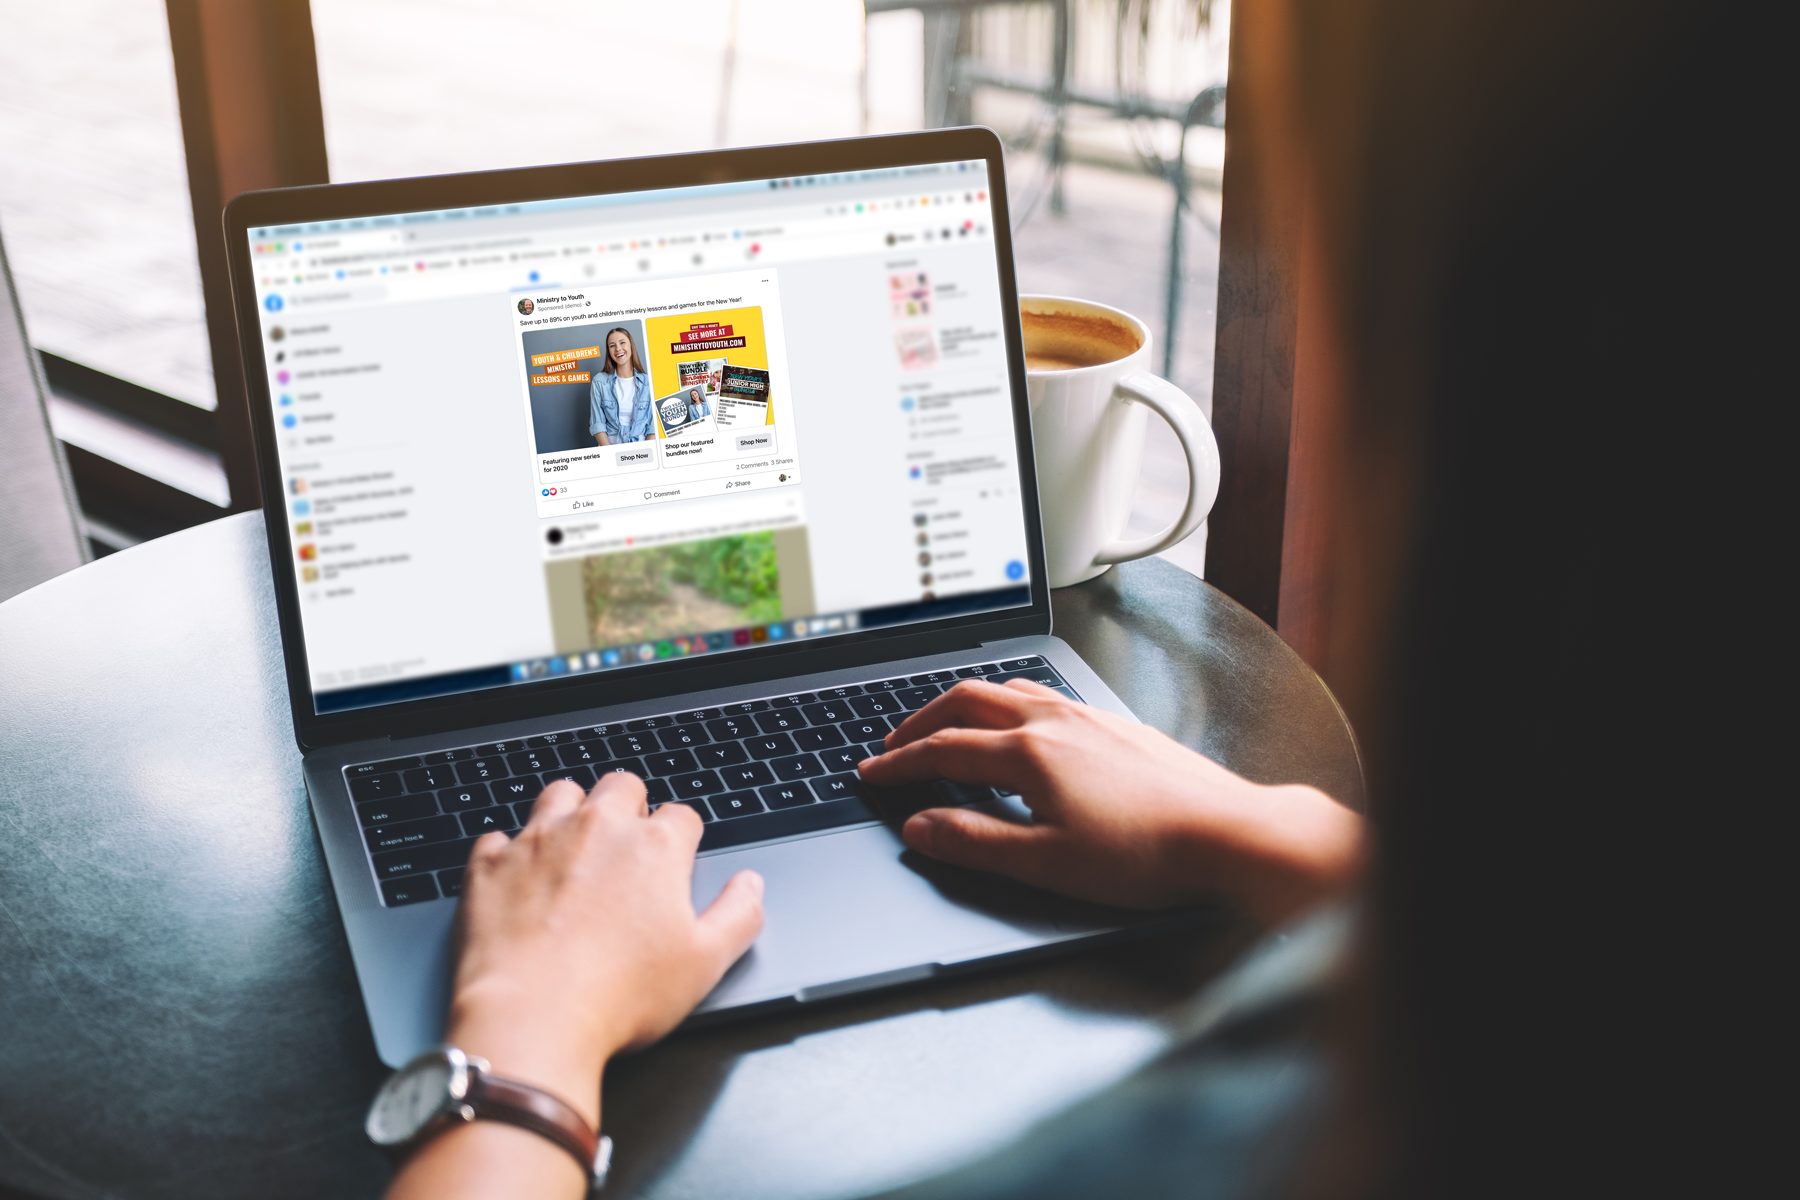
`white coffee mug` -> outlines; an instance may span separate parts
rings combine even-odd
[[[1020,301],[1039,492],[1050,586],[1063,587],[1093,578],[1117,563],[1156,554],[1190,535],[1204,521],[1217,496],[1220,467],[1217,444],[1203,411],[1184,391],[1146,369],[1152,353],[1149,327],[1129,313],[1089,301],[1055,296],[1023,296]],[[1140,474],[1146,432],[1146,410],[1153,410],[1171,426],[1182,446],[1188,469],[1187,497],[1180,515],[1166,528],[1145,538],[1122,538]]]

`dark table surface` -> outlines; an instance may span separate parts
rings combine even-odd
[[[361,1114],[381,1078],[300,778],[285,693],[262,525],[255,514],[218,521],[93,563],[0,606],[0,1189],[52,1196],[359,1196],[379,1193],[389,1169],[361,1137]],[[610,1069],[604,1119],[618,1146],[612,1195],[668,1197],[840,1197],[896,1185],[991,1151],[1037,1119],[1138,1066],[1168,1042],[1167,1013],[1224,962],[1237,943],[1227,930],[1101,948],[782,1016],[684,1033]],[[1054,596],[1055,628],[1144,720],[1255,780],[1309,782],[1360,808],[1363,788],[1353,736],[1329,691],[1271,630],[1217,590],[1163,561],[1142,560]]]

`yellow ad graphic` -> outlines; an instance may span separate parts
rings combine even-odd
[[[648,318],[644,321],[660,436],[665,438],[701,428],[701,421],[715,421],[718,429],[773,424],[767,349],[760,306],[703,310]]]

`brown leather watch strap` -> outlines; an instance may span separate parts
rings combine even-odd
[[[477,1118],[498,1120],[528,1129],[563,1147],[581,1163],[584,1175],[593,1175],[599,1147],[599,1137],[575,1109],[563,1100],[534,1086],[477,1070],[465,1101]]]

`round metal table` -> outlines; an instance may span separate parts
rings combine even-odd
[[[361,1137],[362,1111],[384,1072],[374,1054],[301,781],[285,692],[262,521],[255,513],[221,520],[94,562],[0,606],[0,1015],[0,1187],[45,1196],[353,1196],[379,1193],[389,1168]],[[1037,1120],[1141,1064],[1169,1040],[1162,1016],[1225,962],[1242,938],[1225,931],[1101,948],[788,1015],[686,1032],[610,1068],[603,1117],[618,1146],[611,1195],[667,1197],[838,1197],[893,1187],[993,1150]],[[1055,628],[1144,720],[1256,780],[1309,782],[1361,808],[1362,782],[1353,735],[1328,689],[1270,629],[1213,587],[1162,561],[1143,560],[1054,595]]]

